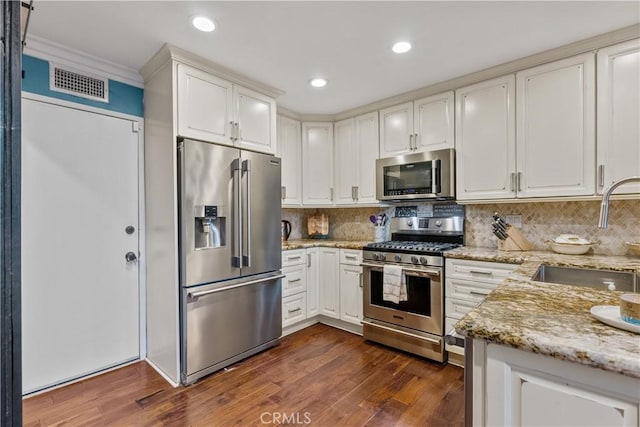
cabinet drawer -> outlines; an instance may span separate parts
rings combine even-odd
[[[481,302],[477,302],[451,298],[445,298],[445,316],[453,318],[459,320],[467,313],[477,306]]]
[[[467,280],[447,277],[445,284],[445,298],[454,298],[461,299],[476,303],[480,303],[490,292],[499,285],[495,283],[484,283],[477,280]]]
[[[293,250],[287,250],[282,252],[282,266],[285,267],[294,265],[305,264],[306,262],[306,253],[305,249],[297,249]]]
[[[519,266],[516,264],[510,264],[476,261],[452,259],[447,259],[445,273],[447,278],[453,278],[468,279],[479,282],[500,284],[510,273]]]
[[[305,292],[282,298],[282,326],[284,327],[306,319],[307,309],[306,294]]]
[[[362,261],[362,250],[340,249],[340,264],[346,264],[359,265]]]
[[[284,268],[283,267],[282,272],[285,276],[282,280],[282,296],[285,297],[306,291],[307,288],[306,283],[306,270],[305,265],[298,265],[290,267]]]

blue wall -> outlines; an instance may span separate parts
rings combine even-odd
[[[22,83],[22,90],[28,92],[76,103],[127,114],[135,116],[143,117],[143,89],[123,83],[109,79],[109,102],[100,102],[60,92],[49,90],[49,64],[47,61],[27,55],[22,55],[22,62],[24,73],[24,77]]]

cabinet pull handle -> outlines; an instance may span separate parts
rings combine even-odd
[[[493,272],[489,271],[479,270],[469,270],[469,273],[474,274],[479,274],[486,275],[490,276],[493,275]]]
[[[311,254],[307,254],[307,267],[310,268],[311,266]]]
[[[363,288],[363,274],[361,271],[359,274],[359,287],[362,288]]]
[[[517,175],[517,191],[521,192],[522,190],[522,182],[521,184],[523,174],[521,173],[523,172],[518,172]]]
[[[282,186],[281,189],[281,199],[284,200],[286,199],[286,186]]]
[[[605,166],[604,164],[600,164],[598,167],[598,184],[600,187],[604,187],[604,172]]]
[[[513,171],[511,174],[510,172],[510,191],[516,191],[516,187],[515,183],[516,179],[516,175]]]
[[[356,201],[359,200],[359,186],[354,187],[356,188]]]
[[[301,278],[296,278],[294,279],[289,279],[288,282],[291,283],[295,283],[301,281]]]
[[[411,134],[409,136],[409,145],[410,151],[413,151],[413,136],[415,135]]]
[[[332,186],[330,189],[330,200],[333,201],[334,199],[334,189]]]
[[[472,295],[479,296],[484,296],[482,297],[489,295],[490,292],[486,292],[473,291],[468,292]]]
[[[354,200],[354,202],[357,198],[356,193],[357,195],[356,191],[357,187],[353,186],[352,187],[352,200]]]
[[[299,307],[295,309],[288,309],[288,313],[293,313],[301,311],[301,309],[303,308]]]
[[[345,259],[352,260],[357,260],[357,257],[356,256],[346,255],[345,254]]]
[[[295,260],[300,260],[301,258],[301,256],[288,256],[287,259],[288,261]]]
[[[230,128],[230,137],[231,141],[235,141],[235,131],[234,122],[232,121],[229,122]]]
[[[413,137],[414,145],[414,151],[417,151],[418,147],[417,144],[417,140],[418,134],[416,133],[414,133],[414,139]]]

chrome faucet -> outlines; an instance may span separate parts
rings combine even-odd
[[[602,196],[602,200],[600,209],[598,227],[601,228],[607,228],[608,224],[608,217],[609,199],[611,194],[617,187],[626,183],[633,182],[635,181],[640,182],[640,176],[632,176],[630,177],[624,178],[616,182],[614,182],[605,189]]]

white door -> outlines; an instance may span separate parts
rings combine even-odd
[[[336,204],[352,204],[356,203],[356,191],[359,160],[357,156],[357,149],[354,132],[355,122],[353,118],[337,122],[334,124],[335,180],[334,184],[335,190],[335,198],[334,200]]]
[[[228,145],[234,145],[231,138],[234,118],[232,112],[232,83],[183,64],[178,64],[177,68],[178,92],[177,119],[179,136]]]
[[[341,264],[340,267],[340,319],[361,326],[363,306],[363,292],[361,286],[362,267],[353,265]]]
[[[516,74],[517,110],[517,133],[516,144],[518,179],[518,198],[593,195],[595,190],[595,54],[589,53],[521,71]]]
[[[333,204],[333,124],[326,122],[302,123],[302,164],[303,204]]]
[[[275,154],[276,144],[276,104],[274,99],[249,89],[236,85],[233,90],[234,102],[234,110],[237,111],[237,117],[235,121],[237,122],[237,141],[235,145],[240,148],[252,150],[271,154]]]
[[[456,93],[456,147],[457,198],[461,200],[515,198],[515,179],[516,165],[515,136],[515,78],[513,74],[459,89]]]
[[[300,205],[302,202],[301,190],[302,173],[301,164],[302,157],[301,150],[301,122],[279,115],[277,128],[278,140],[277,144],[278,154],[281,158],[281,167],[282,183],[281,196],[283,205]]]
[[[319,248],[306,248],[307,264],[307,316],[310,317],[317,315],[320,311],[320,299],[319,292],[320,294],[319,283],[320,274],[319,263]]]
[[[640,176],[640,126],[638,122],[640,115],[640,38],[605,48],[598,51],[597,62],[598,67],[597,78],[597,125],[598,193],[601,194],[608,185],[623,178],[631,176]],[[640,184],[630,183],[617,188],[615,194],[640,192]]]
[[[333,248],[319,248],[319,271],[321,272],[319,280],[320,296],[320,314],[330,317],[340,319],[340,293],[339,282],[340,278],[339,271],[339,249]]]
[[[414,150],[413,139],[414,118],[413,111],[413,102],[408,102],[403,104],[380,110],[380,157],[382,158],[400,155],[412,152]]]
[[[355,140],[358,152],[356,152],[358,168],[356,195],[357,203],[377,203],[376,194],[376,161],[379,157],[379,130],[378,111],[355,117]]]
[[[450,91],[432,96],[414,101],[414,144],[415,150],[419,152],[452,148],[454,148],[454,91]]]
[[[138,256],[138,135],[134,122],[31,100],[22,99],[22,325],[23,392],[27,393],[70,380],[139,358],[139,289],[137,261],[126,261],[125,256],[129,251]]]

